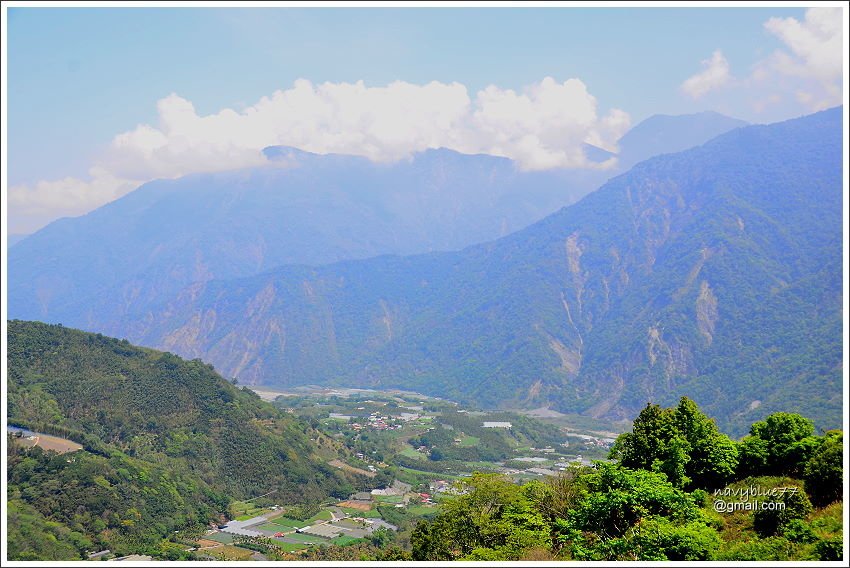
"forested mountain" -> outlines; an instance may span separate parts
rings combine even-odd
[[[58,220],[9,250],[9,294],[12,317],[60,323],[95,330],[139,305],[149,305],[193,282],[252,275],[283,264],[300,263],[315,265],[388,253],[406,254],[455,249],[501,236],[520,229],[580,197],[603,182],[611,173],[600,170],[521,172],[510,159],[483,155],[464,155],[448,150],[430,150],[396,164],[379,164],[362,157],[312,154],[291,148],[267,148],[268,165],[258,168],[149,182],[130,194],[81,217]]]
[[[285,147],[272,147],[265,150],[268,161],[266,167],[149,182],[128,195],[84,216],[58,220],[9,249],[9,307],[11,317],[52,322],[98,331],[134,310],[144,309],[193,282],[248,276],[288,263],[316,265],[384,254],[405,254],[453,250],[498,238],[519,230],[587,194],[624,168],[523,172],[509,159],[483,155],[464,155],[447,149],[429,150],[395,164],[378,164],[357,156],[318,155]],[[654,127],[656,116],[635,127],[638,136],[625,135],[624,150],[637,148],[643,158],[651,147],[670,152],[670,144],[698,145],[738,123],[719,114],[708,117],[714,127],[694,128],[694,115],[667,117],[663,130]],[[614,155],[588,144],[584,150],[590,162],[604,162]],[[661,132],[667,145],[643,142]]]
[[[233,386],[200,361],[185,361],[169,353],[138,348],[123,341],[52,325],[12,320],[8,329],[8,422],[42,432],[56,432],[84,444],[85,450],[71,454],[73,459],[37,451],[9,456],[9,477],[16,545],[24,546],[29,529],[54,534],[73,549],[98,543],[102,546],[135,549],[145,544],[155,545],[173,531],[222,519],[229,502],[273,492],[284,501],[297,503],[352,491],[352,483],[341,471],[326,465],[327,458],[338,455],[337,445],[301,422],[260,400],[253,392]],[[25,545],[49,549],[47,541]],[[67,556],[65,548],[57,546],[56,557]],[[51,552],[41,551],[39,558],[50,558]],[[20,483],[28,488],[24,491],[15,490]]]
[[[335,470],[319,463],[316,444],[309,437],[316,434],[306,425],[275,409],[248,389],[240,389],[220,377],[211,366],[200,361],[185,361],[172,354],[136,347],[125,341],[53,325],[13,320],[9,322],[8,361],[8,414],[10,422],[37,429],[47,424],[80,434],[94,450],[109,446],[137,456],[152,452],[178,458],[193,457],[195,470],[204,470],[210,481],[237,497],[250,497],[259,492],[275,491],[301,497],[310,492],[321,493],[340,481]],[[326,456],[336,455],[329,440]],[[316,484],[323,477],[329,481]]]
[[[682,151],[702,144],[706,141],[734,129],[745,126],[746,122],[711,111],[687,115],[653,115],[629,130],[618,142],[619,150],[618,156],[620,168],[629,168],[639,162],[658,155]]]
[[[491,406],[551,404],[560,409],[601,417],[631,418],[648,400],[666,402],[686,393],[716,416],[723,427],[739,434],[748,423],[775,410],[799,411],[817,417],[820,426],[834,427],[841,422],[841,108],[785,122],[736,130],[698,148],[645,161],[575,204],[526,229],[499,240],[458,252],[405,257],[387,256],[320,267],[285,267],[254,277],[194,284],[155,310],[147,306],[103,327],[106,332],[209,361],[225,374],[247,382],[281,385],[327,382],[412,389]]]

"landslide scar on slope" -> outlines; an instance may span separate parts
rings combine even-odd
[[[711,345],[716,323],[718,319],[718,301],[706,280],[701,281],[700,291],[695,305],[698,330],[706,339],[708,345]]]

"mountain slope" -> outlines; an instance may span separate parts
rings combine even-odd
[[[7,235],[7,248],[10,248],[30,235],[27,234],[19,233],[11,233]]]
[[[139,458],[184,464],[216,489],[238,498],[252,497],[273,490],[293,501],[324,495],[344,482],[335,470],[323,464],[324,458],[335,454],[331,444],[323,451],[308,437],[309,428],[261,400],[251,391],[237,389],[200,361],[185,361],[171,354],[135,347],[124,341],[52,325],[11,320],[8,329],[8,421],[39,431],[47,429],[69,432],[92,451],[108,454],[116,449]]]
[[[144,554],[173,559],[186,557],[185,546],[167,540],[185,532],[202,535],[208,524],[225,520],[231,502],[273,493],[277,502],[304,503],[320,501],[329,495],[347,496],[360,482],[326,464],[327,458],[340,456],[338,444],[244,389],[237,389],[200,361],[184,361],[171,354],[135,347],[127,342],[57,326],[13,320],[8,323],[8,378],[7,405],[9,422],[39,432],[54,433],[82,443],[84,449],[61,455],[35,447],[27,449],[10,440],[7,458],[9,559],[84,560],[90,551],[108,549],[117,555]]]
[[[411,257],[381,257],[320,267],[285,267],[254,277],[194,284],[157,310],[137,312],[104,327],[110,332],[205,360],[242,381],[281,384],[324,382],[410,388],[493,406],[552,404],[561,409],[614,418],[633,416],[649,400],[666,403],[686,393],[733,431],[778,408],[818,416],[826,427],[840,423],[841,389],[841,108],[782,123],[734,130],[696,149],[648,160],[569,207],[524,230],[494,242],[460,251]]]
[[[724,133],[748,124],[744,121],[710,111],[686,115],[654,115],[646,119],[631,129],[618,141],[620,166],[626,169],[637,163],[658,155],[677,152],[698,146]]]
[[[522,172],[507,158],[482,155],[465,155],[445,149],[429,150],[394,164],[376,164],[358,156],[318,155],[286,147],[272,147],[264,151],[269,161],[266,167],[149,182],[130,194],[84,216],[59,220],[9,248],[9,316],[51,322],[98,331],[109,321],[123,318],[140,306],[151,307],[192,282],[250,276],[283,264],[300,263],[314,265],[386,254],[407,254],[456,249],[497,238],[525,227],[590,192],[612,176],[626,170],[622,164],[611,169],[562,170]],[[657,147],[664,151],[700,144],[729,126],[730,119],[718,115],[667,117],[659,129],[657,116],[640,124],[622,139],[625,158],[635,146],[644,158]],[[584,150],[591,162],[604,162],[615,155],[587,143]],[[664,144],[648,143],[646,138],[663,134]]]
[[[93,330],[136,304],[150,304],[192,282],[251,275],[285,263],[321,264],[388,253],[404,254],[455,249],[502,236],[523,227],[573,201],[608,178],[609,173],[600,170],[578,171],[521,172],[509,159],[480,155],[465,155],[447,150],[430,150],[396,164],[378,164],[357,156],[318,155],[289,148],[268,148],[267,167],[149,182],[135,191],[84,216],[58,220],[9,249],[9,301],[11,317],[56,322]]]

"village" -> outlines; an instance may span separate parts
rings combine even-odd
[[[298,508],[275,505],[262,508],[251,508],[248,503],[244,503],[246,513],[216,527],[209,528],[202,538],[198,539],[195,552],[213,559],[244,559],[263,560],[264,556],[253,545],[262,543],[264,547],[273,547],[282,552],[297,553],[315,546],[344,545],[368,539],[380,531],[393,532],[398,531],[399,527],[383,519],[377,508],[382,505],[396,508],[417,507],[419,513],[432,511],[434,504],[429,495],[415,492],[410,484],[396,480],[386,487],[351,494],[347,499],[322,505],[315,514],[303,520],[289,515]]]

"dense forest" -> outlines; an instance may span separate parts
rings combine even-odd
[[[314,513],[315,503],[329,496],[343,498],[363,486],[326,464],[326,458],[342,453],[341,443],[217,376],[207,364],[133,346],[123,341],[46,324],[11,321],[9,325],[9,423],[65,436],[84,444],[84,450],[63,454],[9,443],[7,472],[9,559],[84,559],[87,552],[108,548],[116,554],[141,553],[164,559],[194,558],[186,543],[197,539],[207,527],[227,519],[232,502],[275,491],[291,503],[303,503],[305,518]],[[261,539],[238,544],[274,559],[377,560],[838,560],[843,555],[843,431],[816,432],[812,419],[780,411],[752,424],[742,440],[731,439],[691,400],[684,396],[674,408],[647,404],[628,431],[617,438],[608,457],[589,466],[574,465],[554,476],[518,483],[500,474],[480,472],[459,480],[431,515],[415,520],[393,507],[379,507],[379,514],[402,529],[398,534],[379,530],[367,539],[316,547],[294,554]],[[472,424],[464,413],[449,413],[446,420],[470,430]]]
[[[35,448],[24,452],[11,443],[8,466],[10,506],[10,540],[21,557],[64,558],[72,547],[78,554],[97,546],[118,550],[149,550],[174,531],[223,519],[229,502],[272,492],[280,499],[295,503],[321,500],[329,495],[346,496],[357,488],[356,481],[325,463],[341,451],[339,446],[302,422],[266,403],[251,391],[234,386],[201,361],[185,361],[173,355],[132,346],[125,341],[41,323],[10,321],[8,331],[8,423],[82,442],[86,451],[60,456]],[[55,535],[55,539],[40,538],[44,534]]]
[[[516,486],[497,475],[480,474],[461,482],[461,495],[445,504],[436,519],[418,524],[412,536],[412,558],[423,560],[506,560],[531,559],[588,560],[839,560],[842,554],[842,461],[843,433],[838,430],[815,436],[812,421],[796,414],[776,413],[752,425],[750,433],[738,442],[727,438],[691,399],[683,398],[674,409],[649,404],[635,421],[633,430],[620,436],[611,451],[611,460],[573,469],[555,478]]]

